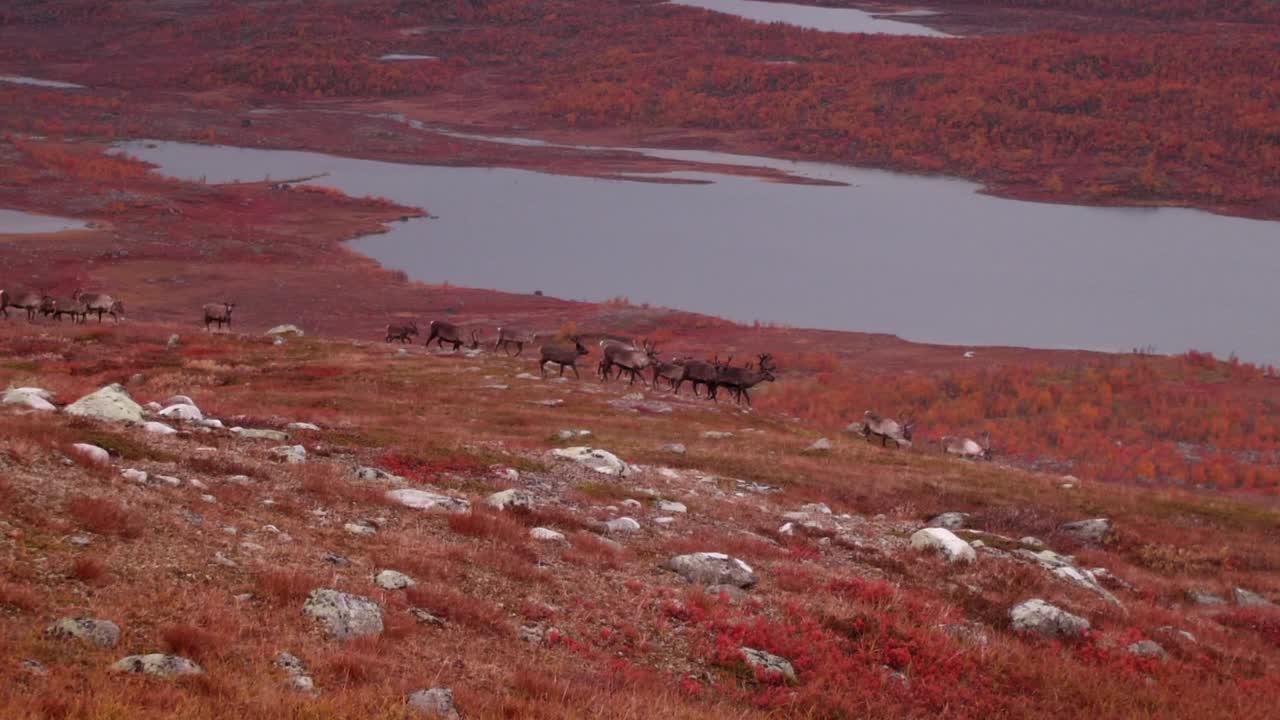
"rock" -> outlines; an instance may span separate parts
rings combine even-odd
[[[567,440],[580,437],[588,437],[592,435],[591,430],[581,429],[563,429],[557,432],[557,437],[562,440]]]
[[[317,692],[313,677],[306,675],[291,675],[285,682],[285,686],[294,690],[305,693],[312,694]]]
[[[976,552],[969,544],[956,536],[950,530],[934,527],[921,529],[912,535],[910,541],[913,548],[920,550],[933,550],[941,553],[949,563],[970,563],[976,561]]]
[[[701,552],[672,557],[661,566],[675,572],[690,582],[705,585],[729,585],[741,588],[747,588],[756,584],[757,579],[751,567],[742,561],[722,553],[708,552]]]
[[[58,638],[75,638],[102,647],[114,647],[118,644],[121,632],[119,626],[112,621],[85,617],[62,618],[45,629],[48,636]]]
[[[1206,591],[1195,589],[1186,591],[1187,598],[1193,603],[1200,605],[1226,605],[1226,600],[1220,596]]]
[[[564,399],[552,398],[550,399],[546,399],[533,401],[529,401],[530,404],[549,407],[559,407],[564,405]]]
[[[492,494],[483,501],[488,506],[498,510],[516,509],[523,510],[531,510],[535,504],[535,498],[530,492],[518,489],[509,489]]]
[[[143,430],[149,433],[163,435],[169,435],[176,434],[177,430],[163,423],[154,421],[148,421],[143,424]]]
[[[289,324],[284,324],[275,326],[266,331],[263,335],[272,336],[280,336],[291,335],[301,337],[305,335],[304,331],[295,325]]]
[[[446,621],[425,609],[417,607],[410,607],[409,612],[419,623],[437,626],[442,626],[446,625]]]
[[[633,412],[639,412],[659,414],[671,413],[674,409],[670,404],[659,401],[645,400],[642,396],[638,398],[626,397],[609,401],[608,404],[616,409]]]
[[[178,675],[203,674],[204,670],[195,662],[183,657],[156,653],[150,654],[128,656],[118,661],[111,666],[111,670],[121,672],[141,673],[164,677]]]
[[[273,345],[279,346],[285,344],[285,339],[281,336],[276,336],[273,341]]]
[[[1260,594],[1254,592],[1241,587],[1235,587],[1233,590],[1233,596],[1237,605],[1242,606],[1265,607],[1269,607],[1275,604]]]
[[[552,456],[572,460],[588,467],[600,473],[617,477],[627,477],[631,472],[631,468],[615,455],[607,451],[584,446],[577,446],[568,448],[552,450]]]
[[[6,390],[0,403],[24,407],[31,410],[48,412],[57,410],[56,406],[52,404],[53,394],[44,389],[32,387],[22,387],[20,388],[11,388]]]
[[[24,659],[19,664],[19,668],[26,674],[34,676],[43,676],[47,674],[47,670],[45,666],[37,660],[31,659]]]
[[[704,439],[727,439],[733,437],[733,433],[724,431],[706,431],[701,434]]]
[[[662,446],[663,451],[681,455],[686,454],[687,450],[686,445],[679,443],[671,443]]]
[[[1166,656],[1166,652],[1162,646],[1151,640],[1143,640],[1131,644],[1127,647],[1127,651],[1131,654],[1143,657],[1158,658],[1162,659]]]
[[[1157,628],[1157,632],[1176,636],[1187,642],[1196,643],[1197,641],[1193,634],[1185,630],[1172,626],[1162,626]]]
[[[178,478],[172,476],[162,475],[152,475],[149,479],[154,482],[164,484],[173,487],[178,487],[182,485],[182,481]]]
[[[657,507],[659,511],[667,513],[687,513],[687,506],[681,502],[665,500],[659,500],[657,503]]]
[[[305,675],[307,671],[306,667],[302,660],[288,652],[280,652],[273,663],[290,675]]]
[[[416,581],[407,575],[397,571],[388,569],[384,569],[377,574],[374,579],[375,584],[384,589],[390,590],[403,589],[416,585]]]
[[[621,501],[621,506],[631,509],[639,509],[643,507],[642,503],[640,501],[630,498]]]
[[[1042,549],[1047,547],[1043,541],[1033,536],[1024,536],[1017,541],[1022,545],[1029,547]]]
[[[175,406],[180,405],[197,406],[194,400],[186,395],[179,394],[168,397],[164,402],[164,406]]]
[[[453,512],[458,513],[467,511],[471,508],[468,500],[451,497],[439,493],[413,488],[389,490],[386,494],[387,499],[407,507],[420,510]]]
[[[540,527],[536,527],[531,529],[529,533],[531,538],[536,540],[550,542],[562,542],[566,541],[565,535],[552,529]]]
[[[413,710],[427,717],[438,718],[445,720],[460,720],[461,716],[456,707],[452,689],[437,687],[415,691],[407,697],[408,706]]]
[[[380,635],[383,630],[382,610],[377,603],[371,599],[342,592],[329,588],[319,588],[311,592],[303,606],[303,613],[315,619],[324,625],[329,636],[336,639],[343,639],[368,635]]]
[[[832,510],[824,503],[809,503],[799,507],[798,512],[808,515],[816,514],[823,515],[832,515]]]
[[[133,482],[144,484],[148,481],[148,474],[144,471],[133,469],[126,469],[121,472],[122,477]]]
[[[1090,627],[1090,623],[1085,619],[1062,610],[1040,599],[1036,598],[1015,605],[1010,611],[1012,628],[1016,631],[1033,633],[1045,636],[1056,636],[1073,637],[1083,635]]]
[[[1091,571],[1070,565],[1058,566],[1052,570],[1054,575],[1094,592],[1113,604],[1121,604],[1119,600],[1109,591],[1102,586]]]
[[[78,547],[86,547],[92,544],[92,540],[90,537],[83,535],[73,535],[68,537],[68,542],[72,545]]]
[[[403,483],[405,478],[390,473],[382,469],[371,467],[360,467],[355,472],[356,478],[367,481],[380,481],[395,484]]]
[[[282,442],[288,439],[288,434],[281,431],[266,429],[256,429],[237,427],[232,427],[230,431],[234,434],[242,438],[249,439],[262,439]]]
[[[286,425],[286,429],[298,431],[320,431],[321,429],[319,426],[308,422],[291,422]]]
[[[157,413],[165,407],[156,402],[152,401],[143,405],[145,410],[151,413]]]
[[[831,441],[827,438],[823,437],[818,439],[806,448],[806,452],[814,453],[817,452],[828,452],[833,448]]]
[[[952,531],[964,528],[969,518],[969,513],[951,511],[953,512],[946,512],[936,516],[928,521],[927,527],[948,529]]]
[[[206,418],[198,423],[202,427],[212,429],[223,429],[224,426],[223,422],[217,419],[210,418]]]
[[[171,349],[176,348],[181,342],[179,334],[171,334],[168,339],[166,343],[166,348]]]
[[[73,415],[92,418],[110,422],[124,422],[139,423],[143,421],[143,408],[133,400],[123,386],[115,383],[79,399],[65,408],[64,412]]]
[[[672,524],[676,522],[676,518],[669,516],[661,516],[653,518],[653,522],[655,525],[664,526]]]
[[[628,535],[641,529],[640,524],[635,520],[629,517],[621,517],[605,522],[604,527],[607,533],[613,535]]]
[[[179,420],[193,422],[197,422],[203,420],[204,416],[200,409],[193,404],[172,404],[160,410],[158,414],[163,417]]]
[[[298,464],[305,463],[307,458],[307,453],[305,447],[301,445],[294,445],[290,446],[280,446],[272,448],[269,452],[271,459],[288,464]]]
[[[83,443],[77,443],[72,445],[71,449],[84,459],[94,464],[106,466],[110,464],[110,454],[104,449],[94,445]]]
[[[375,535],[377,530],[375,526],[365,521],[359,521],[355,522],[346,522],[343,527],[346,532],[356,535],[367,536]]]
[[[741,650],[745,663],[759,675],[766,679],[777,678],[779,677],[789,684],[794,684],[798,680],[795,671],[791,663],[784,658],[764,651],[742,646]]]
[[[1060,526],[1059,531],[1072,537],[1081,542],[1095,544],[1100,542],[1113,530],[1113,523],[1108,518],[1096,518],[1066,523]]]
[[[727,599],[729,602],[738,603],[742,601],[747,597],[747,593],[742,589],[736,586],[728,584],[717,584],[706,586],[705,591],[710,596]]]

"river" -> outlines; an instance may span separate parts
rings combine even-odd
[[[866,11],[849,8],[834,8],[770,2],[755,0],[669,0],[674,4],[700,8],[765,23],[780,22],[804,28],[834,32],[903,35],[930,37],[953,37],[945,33],[911,22],[895,19],[891,16],[878,16]],[[924,14],[918,11],[897,16],[903,18],[918,17]]]

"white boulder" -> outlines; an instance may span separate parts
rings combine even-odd
[[[64,413],[111,422],[126,422],[139,423],[143,421],[144,409],[132,399],[124,387],[118,384],[112,384],[81,398],[64,408]]]
[[[945,528],[925,528],[918,531],[911,536],[911,546],[918,550],[926,550],[940,552],[949,563],[970,563],[976,560],[976,553],[972,546]]]

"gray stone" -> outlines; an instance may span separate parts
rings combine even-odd
[[[360,467],[354,472],[358,479],[369,481],[380,481],[392,484],[398,484],[404,482],[404,478],[390,473],[382,469],[371,467]]]
[[[1226,605],[1226,600],[1220,596],[1206,591],[1195,589],[1186,591],[1187,598],[1193,603],[1200,605]]]
[[[322,624],[331,638],[343,639],[361,636],[382,634],[383,622],[381,607],[374,601],[365,597],[353,595],[329,588],[319,588],[311,592],[303,606],[303,613],[313,618]]]
[[[927,527],[941,528],[953,531],[964,528],[967,522],[969,517],[968,513],[952,511],[940,514],[929,520]]]
[[[384,569],[375,576],[374,581],[379,587],[389,590],[404,589],[416,585],[416,581],[407,575],[397,571],[388,569]]]
[[[764,651],[742,646],[741,650],[745,663],[765,679],[780,677],[789,684],[796,683],[797,677],[794,668],[790,662],[784,658]]]
[[[531,492],[518,489],[509,489],[491,494],[483,503],[488,506],[498,510],[516,509],[521,510],[531,510],[535,504],[535,499]]]
[[[53,394],[44,389],[31,387],[23,387],[21,388],[11,388],[6,390],[0,403],[24,407],[31,410],[48,412],[57,410],[56,406],[52,404]]]
[[[1260,594],[1241,587],[1235,587],[1233,590],[1233,596],[1237,605],[1242,606],[1268,607],[1275,604]]]
[[[343,529],[347,532],[355,535],[370,536],[376,534],[378,528],[366,521],[355,521],[344,523]]]
[[[274,662],[276,666],[281,668],[291,675],[304,675],[308,672],[304,662],[294,655],[288,652],[281,652],[277,656]]]
[[[150,654],[128,656],[118,661],[111,666],[111,670],[119,672],[141,673],[164,677],[178,675],[203,674],[204,670],[195,662],[183,657],[156,653]]]
[[[751,587],[758,581],[751,567],[742,561],[722,553],[708,552],[700,552],[672,557],[663,564],[664,568],[675,572],[690,582],[705,585],[730,585],[741,588]]]
[[[291,422],[286,425],[287,430],[304,431],[320,431],[321,429],[318,425],[307,422]]]
[[[160,410],[158,414],[163,417],[182,421],[197,422],[203,420],[204,416],[200,409],[193,404],[187,403],[180,404],[172,404]]]
[[[166,343],[166,348],[171,349],[175,348],[180,344],[181,340],[179,334],[171,334],[168,339]]]
[[[816,453],[821,452],[827,452],[831,450],[833,446],[831,442],[828,438],[823,437],[818,439],[806,448],[806,452]]]
[[[172,435],[177,433],[177,430],[170,426],[160,422],[152,421],[148,421],[143,424],[143,430],[149,433],[161,435]]]
[[[283,462],[287,464],[298,464],[305,463],[307,458],[307,453],[305,447],[301,445],[294,445],[290,446],[279,446],[271,448],[269,453],[272,459],[279,462]]]
[[[1127,647],[1127,651],[1131,654],[1143,657],[1159,658],[1162,659],[1166,656],[1166,652],[1162,646],[1151,640],[1143,640],[1131,644]]]
[[[918,550],[928,550],[938,552],[944,556],[948,563],[973,563],[976,559],[975,550],[966,542],[955,535],[947,529],[934,527],[921,529],[912,535],[910,540],[912,547]]]
[[[59,638],[72,638],[82,640],[91,644],[103,647],[114,647],[118,644],[120,636],[120,627],[112,621],[85,617],[62,618],[45,629],[48,636]]]
[[[281,431],[266,429],[257,429],[237,427],[232,427],[230,431],[239,437],[246,439],[261,439],[282,442],[288,439],[288,434]]]
[[[1052,571],[1054,575],[1087,589],[1097,594],[1113,604],[1121,604],[1118,598],[1099,583],[1092,571],[1070,565],[1055,567]]]
[[[552,529],[540,527],[535,527],[530,530],[530,537],[536,540],[548,542],[562,542],[566,541],[565,535]]]
[[[167,398],[164,402],[164,406],[185,405],[195,406],[197,405],[191,397],[182,394],[178,394]]]
[[[1113,522],[1106,518],[1095,518],[1065,523],[1058,527],[1059,531],[1072,537],[1080,542],[1097,544],[1102,541],[1113,529]]]
[[[47,670],[45,666],[37,660],[31,659],[24,659],[19,663],[19,667],[25,674],[36,676],[43,676],[47,674]]]
[[[112,422],[126,422],[139,423],[143,421],[144,412],[142,407],[134,401],[124,387],[118,384],[112,384],[79,399],[63,410],[68,414]]]
[[[390,500],[406,507],[427,511],[438,511],[459,513],[468,511],[470,507],[469,501],[421,489],[411,488],[404,488],[387,491],[386,496]]]
[[[633,533],[640,530],[641,526],[637,521],[629,517],[622,517],[608,521],[604,523],[605,530],[608,534],[615,535],[625,535]]]
[[[122,477],[133,482],[143,484],[147,483],[149,475],[145,471],[134,469],[126,469],[121,472]]]
[[[657,509],[662,512],[669,513],[687,513],[687,506],[681,502],[668,500],[659,500],[657,503]]]
[[[582,437],[588,437],[592,435],[591,430],[581,429],[563,429],[557,432],[557,437],[562,440],[567,440]],[[537,379],[535,375],[533,379]]]
[[[222,429],[225,427],[223,422],[220,420],[212,418],[206,418],[198,423],[202,427],[210,429]]]
[[[110,464],[110,454],[104,449],[94,445],[83,443],[77,443],[72,446],[72,451],[78,454],[83,458],[94,464],[106,466]]]
[[[276,336],[291,335],[301,337],[305,335],[304,331],[295,325],[291,324],[283,324],[272,327],[263,334],[270,336]]]
[[[727,439],[732,438],[734,434],[732,432],[722,431],[706,431],[702,433],[702,437],[706,439]]]
[[[686,446],[681,443],[670,443],[662,446],[662,450],[672,453],[681,455],[686,454],[687,450]]]
[[[615,455],[605,450],[582,446],[552,450],[552,456],[568,459],[583,465],[603,474],[618,477],[627,477],[631,472],[631,468]]]
[[[1014,631],[1034,633],[1044,636],[1056,636],[1073,637],[1083,635],[1090,627],[1090,623],[1085,619],[1067,612],[1041,599],[1035,598],[1015,605],[1010,611],[1011,624]]]
[[[461,720],[461,716],[456,707],[454,697],[451,689],[438,687],[416,691],[408,696],[408,706],[414,711],[427,717],[438,718],[445,720]]]

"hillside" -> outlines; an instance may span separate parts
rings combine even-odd
[[[207,421],[151,416],[179,432],[4,404],[0,412],[0,715],[7,717],[422,717],[407,700],[414,691],[447,687],[463,717],[1269,717],[1280,682],[1280,612],[1266,600],[1280,598],[1279,512],[1255,503],[1120,486],[950,458],[925,448],[887,449],[847,434],[829,434],[830,450],[810,450],[819,432],[772,412],[743,413],[729,405],[583,380],[540,380],[531,360],[345,340],[193,332],[191,326],[145,321],[112,326],[31,325],[0,321],[0,381],[8,387],[43,387],[61,405],[117,382],[140,404],[188,395]],[[302,611],[315,590],[328,588],[368,599],[381,617],[333,625],[359,636],[339,640]],[[967,514],[938,520],[978,547],[971,564],[912,547],[914,533],[947,511]],[[201,673],[161,679],[109,670],[121,657],[167,652],[197,663]],[[1037,597],[1089,623],[1062,618],[1047,637],[1011,619],[1010,608]],[[677,555],[724,552],[751,568],[713,559],[712,590],[661,566]],[[584,445],[616,454],[622,476],[603,474],[554,452]],[[107,647],[45,631],[60,618],[108,619],[119,628],[85,624]],[[103,465],[73,447],[94,444],[110,453]],[[486,499],[509,489],[507,509],[493,510]],[[402,505],[403,492],[432,506],[426,511]],[[748,654],[783,670],[753,670]],[[1108,524],[1063,524],[1103,517]]]

